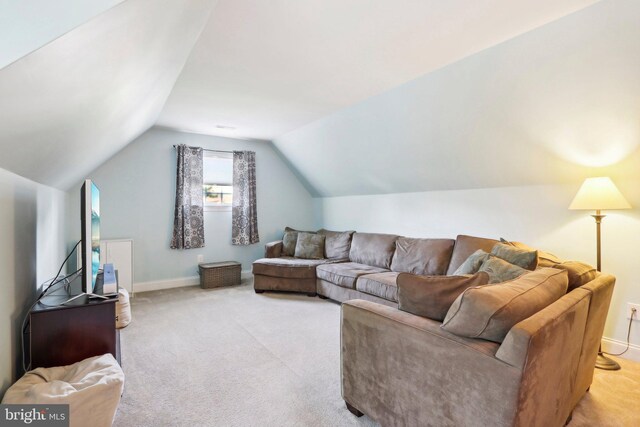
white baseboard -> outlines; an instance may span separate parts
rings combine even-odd
[[[626,341],[624,342],[605,337],[603,337],[601,343],[602,341],[602,350],[607,353],[611,353],[615,354],[623,352],[627,347]],[[634,344],[630,344],[629,350],[619,357],[627,359],[636,361],[640,361],[640,346]]]
[[[134,283],[133,287],[135,294],[145,292],[191,286],[195,286],[200,284],[200,276],[191,276],[187,277],[145,282],[138,282]],[[241,272],[241,280],[245,280],[252,277],[252,273],[249,269]]]

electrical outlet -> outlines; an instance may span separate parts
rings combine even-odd
[[[200,255],[197,255],[197,262],[199,263],[203,263],[204,261],[204,256],[202,254],[198,254]]]
[[[633,309],[637,310],[636,311],[633,320],[640,320],[640,304],[628,303],[627,306],[627,313],[626,318],[630,320]]]

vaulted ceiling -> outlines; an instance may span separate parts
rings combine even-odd
[[[176,129],[225,136],[272,140],[454,62],[595,3],[595,0],[370,0],[173,0],[160,3],[152,0],[99,0],[89,6],[77,0],[64,0],[58,9],[37,6],[44,0],[24,0],[21,8],[3,8],[10,12],[0,18],[0,37],[14,48],[0,59],[0,166],[38,182],[66,189],[154,124]],[[289,139],[277,145],[292,162],[299,156]],[[76,13],[59,14],[66,6]],[[7,22],[20,22],[20,25],[3,25]]]

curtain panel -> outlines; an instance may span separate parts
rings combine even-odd
[[[177,170],[173,236],[170,248],[175,249],[182,249],[201,248],[205,246],[204,232],[203,195],[203,149],[199,147],[189,147],[185,145],[178,145],[176,149],[177,153]]]
[[[256,187],[255,164],[255,152],[249,151],[233,151],[233,185],[232,220],[232,245],[248,245],[260,242],[259,241],[257,218]]]

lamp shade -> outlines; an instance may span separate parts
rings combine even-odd
[[[630,209],[631,205],[627,201],[609,177],[595,177],[593,178],[587,178],[583,183],[570,205],[568,209],[575,210],[605,210]]]

